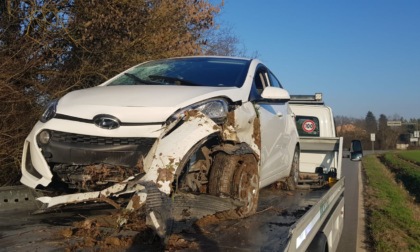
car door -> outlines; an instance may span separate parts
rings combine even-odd
[[[288,101],[278,102],[276,106],[281,107],[278,109],[282,111],[283,117],[282,116],[283,124],[281,130],[280,128],[281,133],[280,149],[281,148],[280,154],[281,158],[280,163],[280,177],[286,177],[290,175],[290,170],[293,157],[298,140],[298,136],[296,128],[295,115],[291,109]],[[268,75],[271,86],[282,88],[281,84],[277,79],[272,72],[268,71]]]
[[[284,153],[287,148],[285,148],[285,141],[287,137],[285,133],[287,126],[287,122],[286,118],[290,113],[285,103],[280,101],[262,99],[260,95],[266,87],[273,85],[275,86],[280,84],[270,80],[270,71],[263,66],[260,66],[254,75],[254,93],[251,98],[256,106],[260,120],[261,140],[261,159],[260,182],[260,186],[265,186],[270,184],[282,177],[287,176],[287,168],[288,160],[286,160],[287,153]]]

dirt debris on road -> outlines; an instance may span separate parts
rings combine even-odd
[[[111,214],[87,217],[84,220],[73,222],[71,226],[65,227],[57,231],[56,235],[62,238],[67,251],[127,251],[131,249],[140,248],[147,251],[150,250],[163,249],[160,239],[150,228],[146,226],[145,215],[138,212],[128,212],[124,210],[117,210]],[[128,221],[121,227],[118,226],[118,221],[123,218]]]

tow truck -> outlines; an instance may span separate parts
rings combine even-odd
[[[344,200],[345,178],[341,176],[343,149],[343,137],[337,137],[335,127],[332,109],[324,103],[321,92],[314,95],[292,95],[290,103],[291,109],[295,114],[296,124],[298,131],[301,145],[299,182],[297,186],[303,189],[308,188],[312,190],[305,196],[316,202],[305,214],[296,221],[294,225],[290,228],[287,245],[285,251],[336,251],[341,235],[343,227],[344,213]]]

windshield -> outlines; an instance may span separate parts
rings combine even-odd
[[[198,58],[180,58],[154,61],[145,63],[137,66],[121,75],[106,85],[112,86],[119,85],[166,85],[201,86],[241,87],[245,79],[250,62],[249,60],[240,59],[222,58],[196,57]]]

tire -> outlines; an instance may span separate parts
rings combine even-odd
[[[288,190],[293,191],[297,189],[299,178],[299,158],[300,154],[299,149],[300,148],[296,147],[294,153],[292,162],[291,167],[290,174],[286,181]]]
[[[230,155],[223,152],[220,152],[215,155],[210,173],[209,188],[209,194],[219,196],[230,197],[240,201],[244,205],[236,209],[224,212],[221,217],[231,219],[246,217],[255,213],[258,205],[259,187],[258,162],[253,154],[235,155]]]
[[[321,232],[317,233],[307,250],[307,252],[327,252],[329,251],[328,246],[328,242],[327,238],[324,233],[319,233]]]

